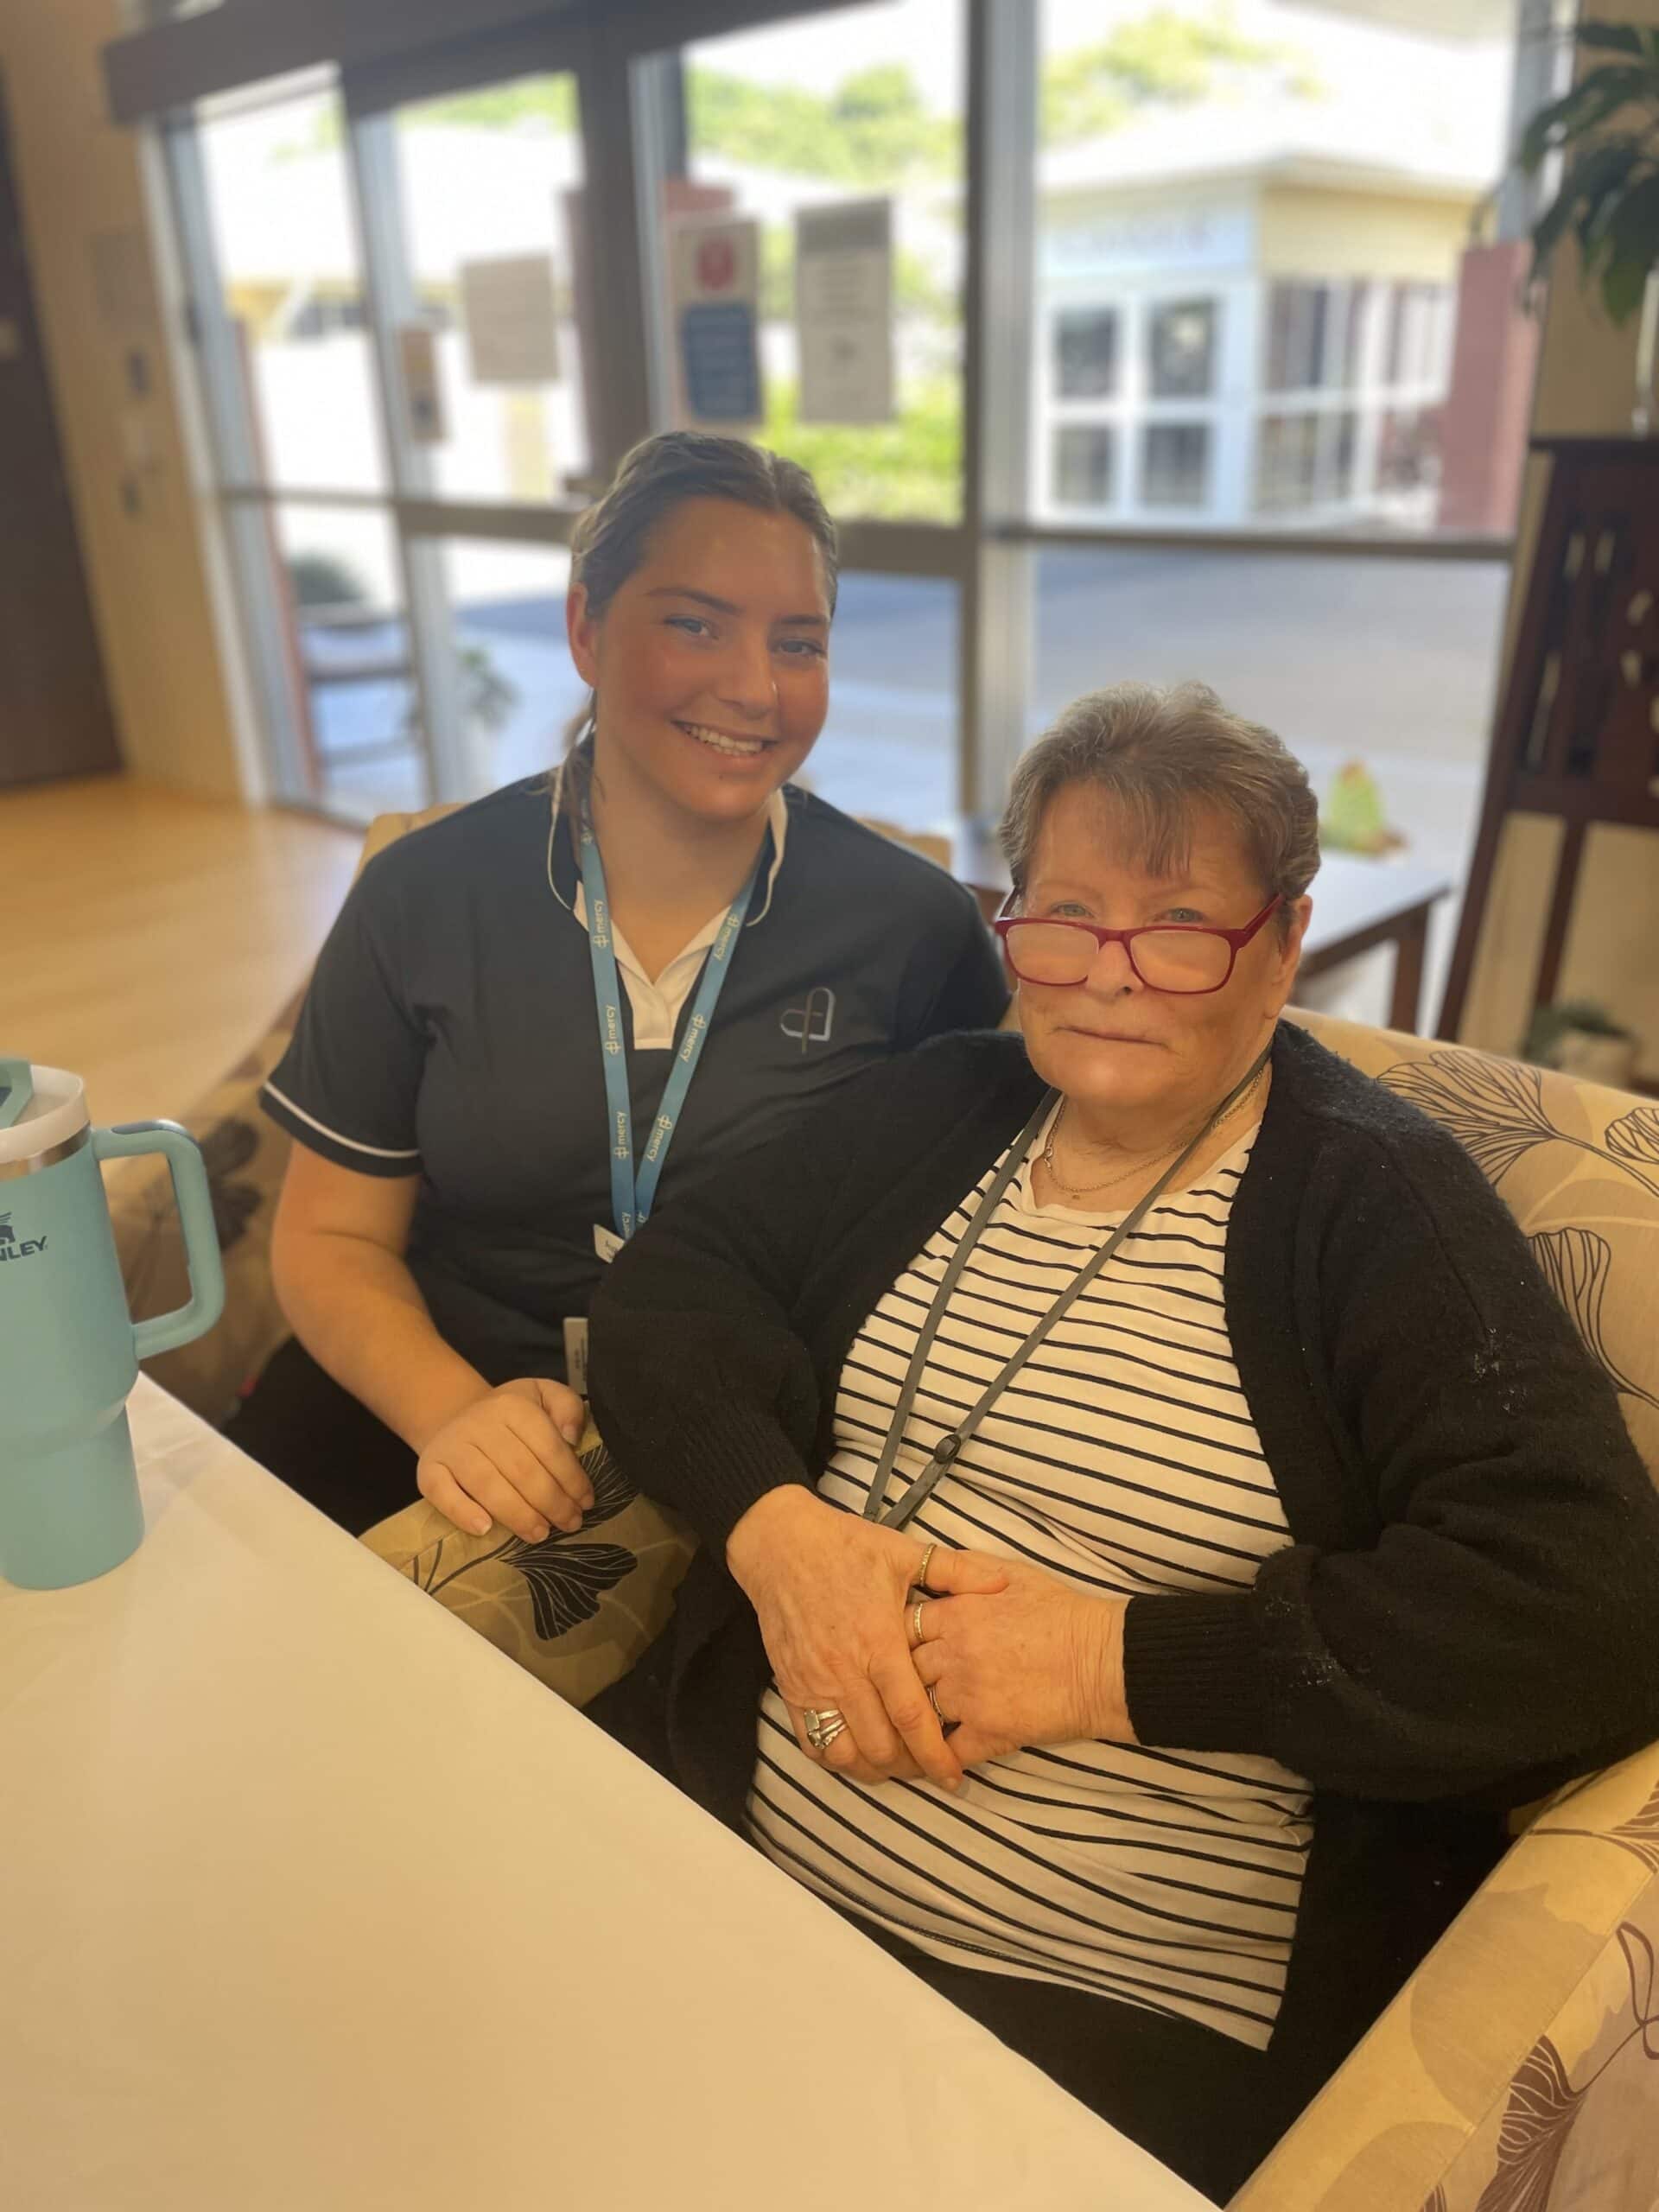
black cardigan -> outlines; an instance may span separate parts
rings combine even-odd
[[[1464,1150],[1431,1120],[1287,1023],[1276,1033],[1269,1103],[1230,1220],[1223,1287],[1235,1361],[1293,1539],[1239,1594],[1135,1596],[1126,1608],[1124,1675],[1133,1726],[1149,1746],[1267,1754],[1313,1783],[1314,1836],[1276,2044],[1303,2040],[1303,2090],[1325,2073],[1415,1962],[1502,1848],[1500,1809],[1659,1735],[1659,1642],[1650,1626],[1659,1579],[1659,1499],[1622,1423],[1615,1394],[1534,1264],[1516,1224]],[[950,1037],[873,1071],[819,1115],[652,1219],[610,1268],[592,1313],[591,1389],[598,1426],[627,1476],[690,1520],[704,1541],[653,1673],[667,1681],[667,1744],[676,1777],[711,1809],[741,1827],[766,1662],[752,1612],[722,1567],[725,1537],[750,1504],[780,1482],[813,1483],[828,1458],[840,1367],[870,1308],[1031,1116],[1044,1090],[1015,1035]]]

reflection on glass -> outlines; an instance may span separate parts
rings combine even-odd
[[[831,640],[830,709],[826,726],[798,780],[847,811],[922,829],[948,817],[954,808],[957,679],[957,588],[941,580],[852,573],[842,575]],[[443,556],[461,696],[470,716],[464,750],[470,766],[465,798],[546,770],[563,756],[567,729],[588,696],[569,656],[564,623],[570,556],[565,548],[531,548],[469,540],[447,542]]]
[[[959,593],[956,584],[942,579],[858,573],[843,575],[831,638],[830,711],[826,726],[798,780],[848,812],[922,830],[948,821],[956,805]]]
[[[1150,508],[1201,508],[1208,499],[1210,431],[1205,425],[1154,423],[1147,426],[1144,433],[1141,493],[1142,504]]]
[[[431,334],[429,380],[436,382],[435,404],[422,417],[417,391],[406,392],[412,427],[432,462],[433,488],[443,496],[493,500],[559,501],[589,466],[581,339],[575,307],[575,256],[583,238],[582,148],[574,79],[558,75],[528,78],[402,108],[395,117],[399,187],[413,321]],[[489,358],[502,316],[516,323],[518,364]],[[415,353],[423,390],[429,379],[425,353]]]
[[[344,145],[343,114],[337,95],[327,90],[244,112],[202,116],[200,135],[212,227],[252,427],[257,480],[282,487],[375,490],[385,483]]]
[[[1206,397],[1214,386],[1217,307],[1210,301],[1188,301],[1159,306],[1154,310],[1149,321],[1149,392],[1153,398]]]
[[[390,524],[378,512],[285,505],[275,509],[273,551],[278,563],[296,721],[308,795],[332,812],[364,823],[382,810],[417,809],[428,802],[416,690]]]
[[[1033,734],[1074,696],[1127,678],[1166,683],[1196,678],[1215,688],[1227,705],[1273,728],[1304,762],[1321,797],[1344,765],[1362,760],[1379,784],[1389,823],[1405,837],[1404,858],[1462,878],[1478,815],[1507,583],[1504,564],[1342,557],[1336,546],[1312,556],[1128,547],[1046,550],[1035,557]],[[1455,901],[1437,911],[1427,1007],[1436,1005]],[[1386,1018],[1382,1000],[1364,1018]]]
[[[1512,528],[1521,430],[1490,406],[1491,363],[1526,359],[1535,341],[1512,279],[1494,277],[1491,245],[1471,244],[1476,219],[1504,165],[1516,71],[1515,37],[1491,15],[1433,25],[1387,10],[1321,10],[1265,0],[1235,10],[1220,0],[1042,0],[1040,146],[1033,259],[1040,328],[1033,450],[1040,458],[1036,501],[1075,518],[1087,510],[1084,424],[1111,431],[1117,452],[1138,458],[1116,476],[1096,464],[1100,521],[1154,523],[1174,509],[1206,525],[1421,531]]]
[[[1114,496],[1114,432],[1110,427],[1090,425],[1064,425],[1055,433],[1054,498],[1061,505],[1084,508],[1109,506]]]
[[[684,50],[689,175],[669,180],[665,223],[682,211],[756,218],[762,226],[760,339],[766,416],[756,435],[811,470],[831,511],[841,516],[955,520],[961,512],[963,52],[959,0],[888,0],[690,46]],[[874,424],[802,423],[795,291],[795,211],[882,195],[893,200],[896,418]]]
[[[1057,395],[1063,398],[1111,397],[1116,394],[1119,315],[1114,308],[1063,310],[1055,319],[1055,359]]]
[[[518,779],[546,772],[563,756],[564,728],[586,702],[587,693],[570,658],[566,638],[565,604],[571,562],[568,548],[516,546],[489,542],[451,541],[444,548],[443,564],[452,617],[457,691],[466,723],[461,750],[467,769],[467,788],[454,795],[470,799]]]

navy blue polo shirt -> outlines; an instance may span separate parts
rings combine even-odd
[[[359,1173],[422,1177],[406,1257],[441,1335],[493,1383],[525,1374],[563,1376],[563,1321],[584,1313],[601,1269],[594,1231],[612,1229],[607,1117],[590,957],[568,823],[555,815],[546,778],[519,782],[395,842],[365,867],[321,951],[291,1046],[261,1095],[266,1112],[299,1142]],[[657,1207],[879,1061],[947,1031],[995,1027],[1007,1003],[1001,964],[971,893],[943,870],[791,786],[782,851],[736,948],[660,1184]],[[690,1008],[688,989],[671,1039],[635,1049],[632,1004],[624,1007],[636,1146],[649,1134]]]

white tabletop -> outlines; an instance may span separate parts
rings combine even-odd
[[[149,1534],[134,1559],[99,1582],[51,1594],[0,1588],[0,2201],[34,2212],[524,2212],[769,2208],[1189,2210],[1202,2200],[923,1985],[423,1594],[293,1497],[147,1381],[132,1399]]]
[[[1352,936],[1448,895],[1453,886],[1441,871],[1405,861],[1332,852],[1325,855],[1309,889],[1313,908],[1303,946],[1304,956],[1318,954]]]

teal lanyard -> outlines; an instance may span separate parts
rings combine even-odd
[[[626,1242],[649,1216],[674,1133],[703,1049],[735,945],[760,879],[762,858],[725,916],[706,957],[690,1015],[637,1174],[620,980],[602,861],[591,826],[584,822],[579,832],[581,865],[607,1104],[613,1212],[616,1234]]]
[[[906,1433],[928,1357],[956,1286],[978,1241],[1018,1173],[1046,1116],[1059,1103],[1059,1092],[1049,1090],[1010,1147],[999,1173],[980,1202],[941,1279],[920,1330],[862,1510],[865,1517],[902,1529],[923,1503],[977,1429],[992,1404],[1084,1291],[1109,1262],[1225,1115],[1261,1074],[1271,1054],[1271,1040],[1247,1073],[1207,1118],[1203,1127],[1044,1313],[962,1420],[935,1445],[925,1465],[890,1508],[886,1504],[888,1485]]]

